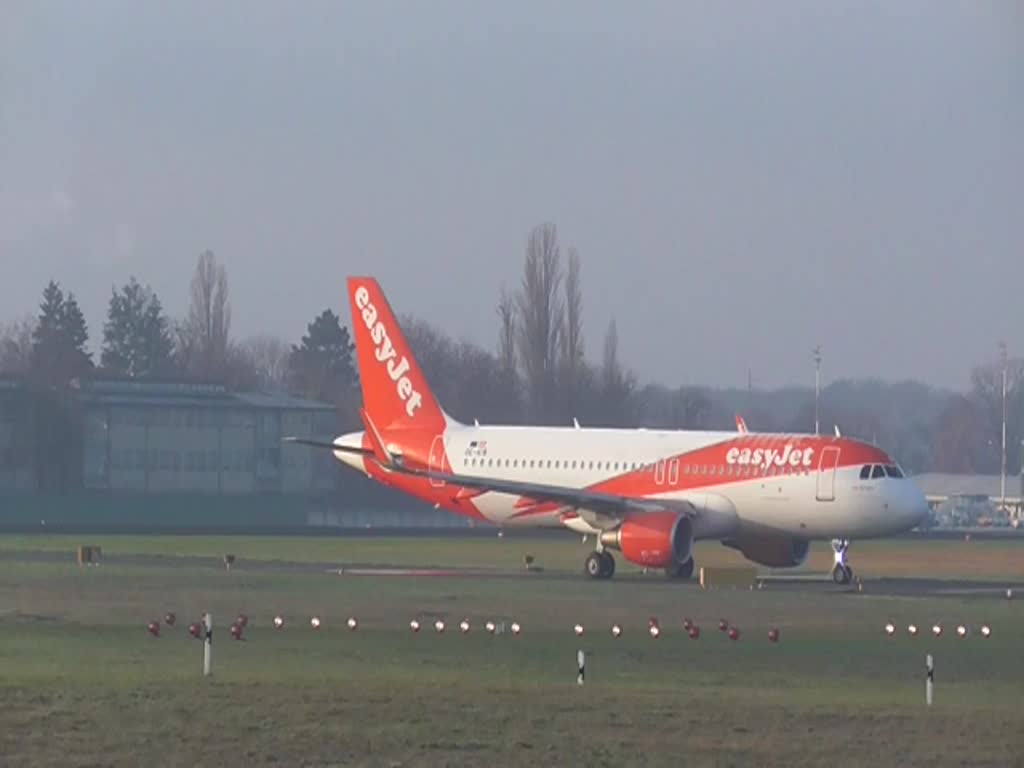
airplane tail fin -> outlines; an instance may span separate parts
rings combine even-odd
[[[448,420],[433,394],[377,281],[370,277],[349,277],[348,290],[352,314],[352,325],[365,411],[380,430],[403,429],[431,430],[438,435],[444,431]]]

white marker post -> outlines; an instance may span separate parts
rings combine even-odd
[[[577,659],[578,673],[577,682],[581,687],[584,683],[585,673],[585,653],[581,648],[577,653]]]
[[[212,654],[212,618],[210,613],[203,613],[203,623],[205,631],[204,636],[204,648],[203,671],[204,676],[211,676]]]
[[[933,701],[933,692],[934,670],[933,658],[929,653],[926,658],[926,702],[927,706],[931,706]]]

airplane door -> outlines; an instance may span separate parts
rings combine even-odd
[[[840,452],[839,447],[826,447],[821,454],[817,476],[817,490],[816,497],[818,501],[835,501],[835,478]]]
[[[444,436],[440,434],[433,439],[430,450],[428,464],[430,472],[450,472],[450,467],[447,461],[444,440]],[[431,477],[430,482],[433,487],[439,488],[444,486],[446,482]]]

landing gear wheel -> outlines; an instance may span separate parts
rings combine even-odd
[[[673,563],[665,570],[667,578],[674,579],[685,580],[691,578],[695,567],[694,559],[691,557],[684,563]]]
[[[585,560],[585,573],[592,579],[597,579],[604,578],[604,572],[606,567],[604,559],[604,554],[600,552],[594,551],[589,554]]]
[[[832,576],[834,583],[842,585],[849,584],[852,579],[852,569],[846,565],[837,563],[832,570]]]
[[[603,562],[602,578],[610,579],[614,575],[616,566],[614,557],[608,552],[604,550],[601,554]]]

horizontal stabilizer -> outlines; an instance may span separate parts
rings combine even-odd
[[[303,445],[330,450],[336,452],[346,453],[364,456],[373,456],[373,451],[367,448],[340,445],[335,443],[323,441],[319,441],[295,437],[284,437],[281,442]]]

